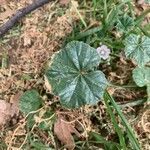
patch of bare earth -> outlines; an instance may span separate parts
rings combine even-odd
[[[1,51],[0,58],[2,65],[4,58],[4,53],[6,54],[7,67],[1,68],[0,71],[0,94],[1,92],[0,99],[9,101],[11,95],[16,93],[21,90],[23,91],[29,88],[40,78],[47,61],[52,55],[56,51],[60,48],[63,42],[65,37],[72,32],[73,28],[71,23],[79,19],[74,12],[69,12],[69,8],[60,10],[64,15],[58,16],[57,8],[59,5],[55,3],[49,3],[49,4],[37,10],[23,19],[20,23],[22,25],[20,35],[16,37],[10,38],[7,43],[2,43],[0,47]],[[26,4],[24,0],[24,5]]]
[[[19,22],[19,30],[15,32],[19,35],[15,36],[14,32],[15,28],[14,28],[5,36],[3,41],[0,44],[0,66],[1,64],[0,73],[0,100],[3,101],[1,106],[5,106],[4,108],[5,113],[1,119],[2,124],[0,126],[5,124],[13,119],[14,115],[10,114],[9,109],[14,104],[10,102],[17,94],[31,88],[39,88],[39,84],[44,86],[44,78],[43,80],[44,68],[46,67],[47,61],[51,58],[52,54],[58,50],[63,43],[66,36],[72,32],[73,28],[72,24],[78,20],[78,16],[71,5],[63,6],[56,2],[51,2],[28,15]],[[0,24],[6,22],[11,15],[18,9],[23,7],[32,2],[25,0],[19,2],[14,0],[15,1],[3,1],[3,5],[0,6],[1,11],[0,16]],[[0,137],[0,140],[4,140],[8,145],[11,144],[9,139],[12,139],[12,135],[15,135],[15,128],[14,132],[11,130],[6,132],[6,137]],[[25,135],[24,126],[22,126],[23,133],[21,133]],[[18,109],[14,107],[12,111]],[[10,126],[13,127],[14,123]],[[17,125],[20,126],[20,123]],[[15,120],[15,124],[17,123]]]

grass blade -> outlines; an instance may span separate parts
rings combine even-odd
[[[119,116],[123,124],[126,128],[128,135],[130,141],[134,149],[135,150],[140,150],[141,149],[138,141],[136,137],[135,138],[135,133],[134,133],[132,128],[131,127],[128,123],[126,119],[122,113],[119,107],[116,103],[112,97],[108,92],[106,92],[104,98],[105,96],[105,99],[109,100],[111,103],[114,109],[115,109]]]
[[[100,31],[101,29],[101,27],[96,27],[91,29],[90,29],[85,32],[81,32],[77,37],[76,35],[76,40],[78,40],[85,37],[89,36]]]
[[[111,106],[109,106],[108,100],[110,99],[104,98],[105,103],[107,107],[107,110],[111,118],[111,120],[116,131],[119,137],[120,144],[123,149],[124,150],[126,150],[126,146],[124,136],[120,128],[119,127],[114,114],[112,110]]]
[[[72,4],[74,8],[80,19],[84,26],[85,27],[87,27],[87,25],[82,16],[75,5],[73,1],[71,1]]]
[[[105,148],[106,147],[109,147],[109,150],[120,150],[121,148],[120,144],[112,141],[107,140],[98,133],[94,132],[90,132],[89,135],[92,140],[93,138],[93,141],[89,140],[88,143],[92,143],[103,144]]]

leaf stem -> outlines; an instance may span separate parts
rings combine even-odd
[[[119,88],[123,89],[121,88],[138,88],[138,86],[136,85],[131,85],[133,84],[129,85],[115,85],[110,83],[109,86]]]
[[[141,105],[147,101],[147,99],[138,99],[140,100],[129,101],[125,103],[121,104],[123,103],[117,103],[121,108],[130,107],[138,106]]]

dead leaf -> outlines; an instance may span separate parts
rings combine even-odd
[[[0,100],[0,127],[1,127],[6,124],[6,123],[10,118],[11,112],[10,114],[11,108],[11,104],[8,103],[3,100]]]
[[[59,0],[59,3],[62,5],[68,5],[70,1],[71,0]]]
[[[72,133],[75,133],[78,137],[82,136],[80,134],[74,127],[71,123],[64,120],[62,116],[58,116],[58,118],[55,124],[54,125],[54,132],[60,141],[64,144],[65,144],[65,145],[69,150],[73,150],[75,148],[74,137],[73,139]]]
[[[0,127],[4,126],[7,122],[11,120],[11,118],[15,116],[15,115],[18,116],[19,114],[19,99],[21,95],[21,93],[17,93],[17,94],[11,97],[11,103],[9,103],[3,100],[0,100]]]
[[[19,92],[11,97],[10,101],[11,105],[11,117],[15,116],[14,115],[18,116],[19,114],[19,100],[21,96],[23,93],[21,90],[20,92]]]
[[[48,88],[48,92],[50,92],[51,94],[52,90],[51,85],[50,85],[48,80],[46,76],[44,76],[45,82],[45,86],[47,90]]]
[[[0,0],[0,6],[6,4],[6,0]]]
[[[143,11],[147,9],[149,9],[150,4],[145,2],[145,0],[137,0],[137,6],[138,8],[142,8],[143,10]],[[149,17],[149,15],[148,13],[146,17]],[[138,12],[141,13],[143,12]]]

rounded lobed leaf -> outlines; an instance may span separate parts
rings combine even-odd
[[[98,100],[100,100],[103,96],[104,90],[106,89],[107,85],[107,81],[104,74],[100,71],[96,71],[95,72],[94,67],[98,66],[99,62],[100,62],[100,58],[98,54],[95,49],[84,43],[83,42],[73,41],[74,42],[70,42],[67,46],[54,56],[51,63],[49,68],[46,73],[46,76],[48,80],[52,87],[52,90],[54,94],[60,97],[61,104],[66,107],[71,108],[76,108],[86,104],[96,104]]]
[[[136,62],[139,66],[143,66],[148,62],[150,61],[150,38],[145,36],[142,36],[142,37],[139,35],[132,34],[128,36],[125,41],[125,53],[126,57],[132,59],[136,61]]]
[[[134,27],[134,20],[129,16],[125,14],[125,15],[118,19],[117,22],[117,26],[116,24],[117,29],[121,32],[125,32],[125,33],[133,28],[131,27]]]
[[[143,67],[141,68],[137,67],[133,70],[132,75],[133,73],[133,78],[136,84],[140,87],[146,86],[150,86],[150,68],[148,67]]]
[[[41,104],[42,104],[42,100],[39,94],[36,90],[29,90],[27,91],[21,96],[19,104],[20,111],[24,113],[26,116],[29,112],[34,111],[35,111],[40,108]]]

